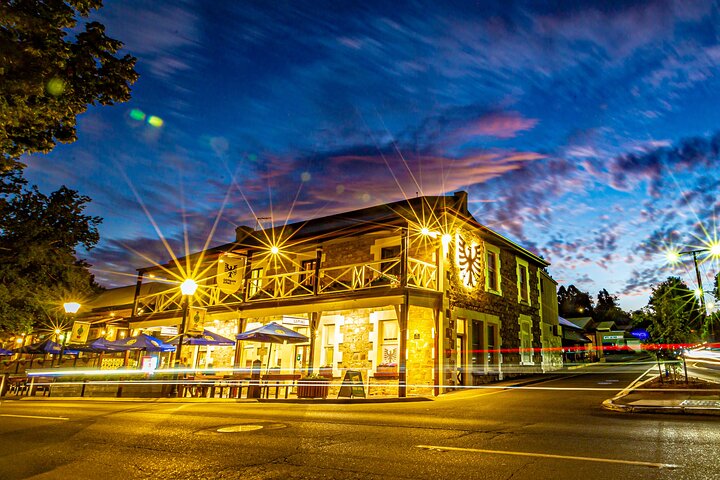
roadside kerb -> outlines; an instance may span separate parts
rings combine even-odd
[[[720,416],[720,408],[714,407],[695,407],[678,405],[670,406],[646,405],[629,405],[621,403],[617,403],[617,401],[627,396],[639,388],[659,378],[660,375],[655,375],[650,378],[641,382],[637,383],[637,380],[624,389],[615,396],[602,402],[602,407],[611,411],[626,413],[647,413],[680,414],[705,415]],[[638,377],[641,378],[647,374],[649,370]]]

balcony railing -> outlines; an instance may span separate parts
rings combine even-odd
[[[195,306],[208,307],[220,305],[235,305],[246,302],[256,302],[266,300],[278,300],[305,297],[315,295],[315,271],[296,272],[267,275],[246,280],[244,288],[233,294],[225,294],[213,285],[206,286],[200,285],[192,301]],[[365,290],[384,287],[399,287],[401,283],[400,275],[401,263],[399,257],[355,264],[321,268],[317,282],[317,294],[321,295]],[[173,289],[142,297],[138,301],[138,314],[144,315],[182,309],[182,297],[178,289]],[[407,272],[407,286],[414,288],[428,290],[438,290],[437,265],[409,257]]]

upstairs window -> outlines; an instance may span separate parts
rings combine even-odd
[[[301,262],[301,270],[299,278],[299,282],[302,286],[306,287],[311,290],[313,289],[314,285],[315,274],[315,270],[317,265],[317,259],[315,258],[313,259],[305,260]]]
[[[251,270],[250,275],[250,280],[249,284],[248,293],[249,297],[255,296],[260,290],[262,286],[262,276],[263,268],[256,268]]]
[[[493,246],[487,244],[485,245],[486,251],[486,290],[494,293],[501,294],[501,286],[500,263],[499,249]]]
[[[383,247],[381,250],[381,260],[389,260],[381,263],[381,270],[383,275],[395,277],[392,280],[398,280],[400,276],[401,270],[400,259],[401,247],[399,246]]]
[[[529,281],[528,264],[523,261],[518,259],[517,269],[518,285],[518,301],[522,303],[530,304],[530,288]]]

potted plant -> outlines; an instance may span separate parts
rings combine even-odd
[[[320,367],[319,376],[324,377],[322,378],[332,379],[333,377],[333,369],[332,365],[328,365]]]
[[[327,398],[329,389],[329,378],[319,375],[310,375],[301,378],[298,380],[297,395],[298,398]]]
[[[378,365],[376,370],[375,377],[394,377],[398,376],[398,368],[397,363],[384,363]]]

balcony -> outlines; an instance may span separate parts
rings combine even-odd
[[[233,294],[225,294],[213,285],[201,285],[194,296],[194,305],[201,307],[227,306],[271,300],[281,300],[332,294],[356,292],[388,287],[400,287],[401,261],[398,257],[362,263],[320,268],[316,286],[314,270],[266,275],[245,280],[244,288]],[[172,288],[168,290],[139,298],[137,314],[146,315],[182,310],[182,297],[178,288]],[[438,291],[437,267],[435,264],[408,257],[407,274],[407,284],[408,288],[430,291]]]

